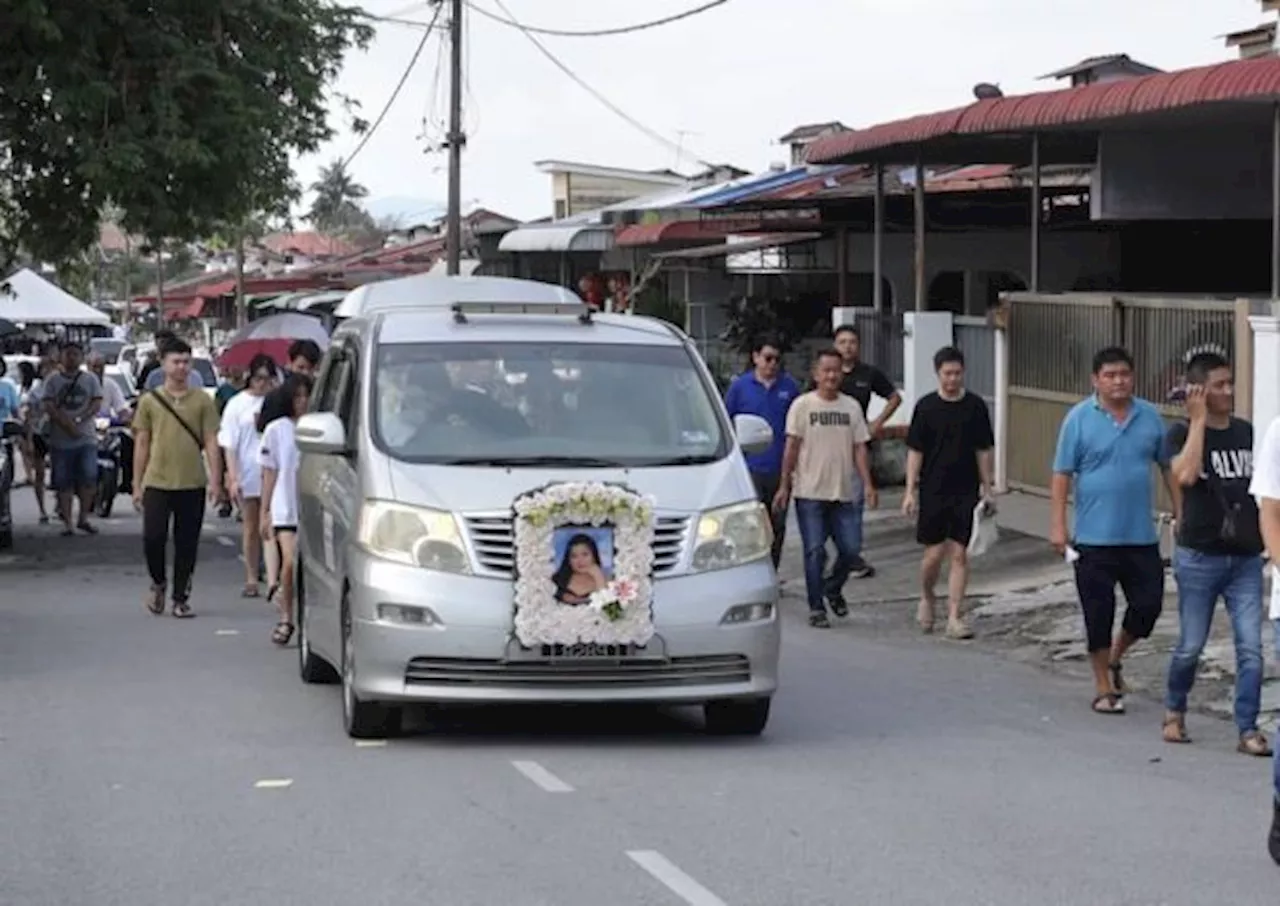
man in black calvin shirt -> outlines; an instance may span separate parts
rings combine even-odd
[[[974,635],[960,614],[968,579],[967,549],[974,526],[974,513],[980,501],[990,499],[994,437],[988,408],[981,397],[964,390],[964,355],[956,347],[944,347],[933,356],[939,389],[922,397],[915,405],[908,434],[907,490],[903,502],[903,513],[917,516],[917,541],[925,547],[921,567],[921,595],[917,619],[923,632],[932,632],[936,608],[935,589],[944,558],[950,558],[947,637],[966,640]]]
[[[1180,636],[1169,666],[1163,736],[1170,743],[1189,743],[1185,722],[1188,697],[1209,634],[1218,598],[1223,598],[1231,622],[1237,665],[1234,714],[1239,736],[1238,751],[1258,757],[1271,755],[1269,744],[1257,727],[1264,670],[1262,651],[1263,586],[1262,543],[1257,505],[1249,490],[1253,472],[1253,427],[1249,421],[1233,417],[1233,372],[1227,360],[1214,352],[1195,355],[1187,365],[1186,420],[1172,425],[1167,436],[1171,475],[1181,489],[1174,566],[1178,589]]]

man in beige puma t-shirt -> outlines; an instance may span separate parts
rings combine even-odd
[[[820,351],[814,365],[815,390],[799,397],[788,412],[781,484],[773,506],[783,512],[793,496],[804,552],[805,577],[811,627],[830,628],[824,600],[837,617],[849,614],[842,587],[860,558],[862,535],[861,508],[855,505],[860,489],[869,508],[877,506],[877,492],[872,483],[867,448],[871,435],[860,403],[840,392],[842,356],[834,349]],[[830,575],[824,580],[827,538],[834,542],[838,556]],[[855,466],[861,479],[862,490],[853,477]]]

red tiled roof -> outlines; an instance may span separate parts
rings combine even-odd
[[[668,242],[681,242],[700,241],[713,238],[723,238],[724,230],[717,225],[696,220],[622,226],[615,232],[615,247],[636,247],[653,245]]]
[[[282,255],[291,251],[309,258],[325,256],[343,256],[355,253],[356,247],[346,240],[314,231],[291,233],[275,233],[262,238],[261,245],[274,254]]]
[[[976,136],[1089,126],[1138,115],[1229,102],[1271,100],[1280,101],[1280,57],[1230,61],[1209,66],[1093,84],[1055,91],[977,101],[967,106],[918,116],[820,138],[808,147],[807,160],[811,163],[837,163],[895,148],[908,147],[951,136]]]

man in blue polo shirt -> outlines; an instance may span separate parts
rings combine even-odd
[[[772,505],[781,481],[782,462],[786,439],[786,421],[788,410],[801,392],[797,382],[781,369],[779,342],[770,338],[761,338],[754,343],[752,351],[753,368],[737,376],[726,393],[725,404],[731,418],[740,414],[756,415],[768,421],[773,430],[773,442],[766,452],[745,457],[760,501],[771,511],[774,535],[772,554],[775,569],[779,566],[786,528],[786,511],[777,512]]]
[[[1082,608],[1096,689],[1093,711],[1104,714],[1124,713],[1122,657],[1136,641],[1150,636],[1163,606],[1164,572],[1154,518],[1152,464],[1157,465],[1172,497],[1164,423],[1154,405],[1133,396],[1134,372],[1132,355],[1120,347],[1109,347],[1095,354],[1092,365],[1094,395],[1075,405],[1063,420],[1053,463],[1051,544],[1074,563],[1076,583]],[[1113,638],[1117,583],[1123,591],[1127,604],[1120,633]],[[1075,491],[1074,538],[1068,541],[1067,499]]]

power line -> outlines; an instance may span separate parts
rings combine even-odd
[[[493,1],[505,15],[510,18],[512,27],[517,28],[535,47],[546,58],[567,77],[621,119],[656,142],[673,150],[682,157],[693,160],[702,166],[712,170],[716,165],[684,151],[681,145],[669,139],[632,117],[579,76],[548,49],[537,36],[517,21],[502,0]]]
[[[443,2],[437,6],[434,15],[424,31],[420,41],[394,89],[383,108],[369,129],[365,132],[357,146],[343,163],[343,170],[347,169],[358,154],[362,151],[384,120],[413,71],[434,30],[443,9]]]
[[[695,16],[726,4],[729,0],[710,0],[697,7],[657,19],[626,26],[595,30],[568,30],[534,27],[521,24],[513,18],[505,18],[479,6],[471,0],[466,0],[468,7],[474,12],[493,21],[533,34],[560,37],[601,37],[622,35],[646,30],[662,26]],[[499,6],[510,17],[510,13],[499,2]]]

